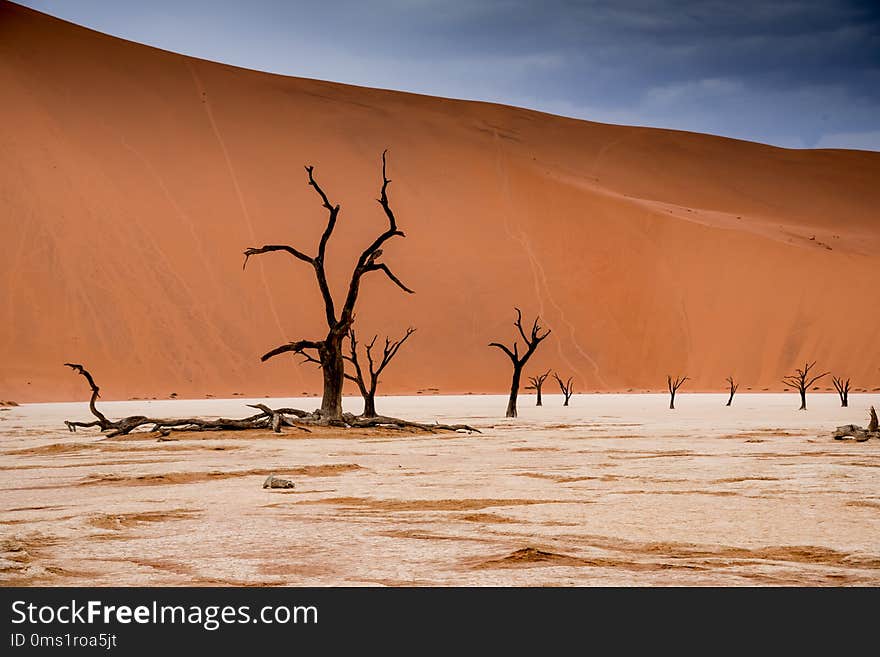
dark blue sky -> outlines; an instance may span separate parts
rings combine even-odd
[[[684,129],[758,141],[789,147],[838,147],[880,150],[880,3],[824,0],[741,1],[641,0],[606,2],[547,0],[309,0],[153,0],[142,2],[114,0],[19,0],[22,4],[103,32],[185,54],[271,72],[450,97],[492,101],[597,121]]]

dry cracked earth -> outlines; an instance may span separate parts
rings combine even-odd
[[[566,409],[554,395],[540,409],[523,396],[519,420],[498,419],[506,400],[494,396],[386,398],[380,401],[385,412],[414,419],[467,422],[482,428],[483,434],[408,435],[389,431],[348,433],[335,429],[315,433],[227,432],[174,434],[160,441],[151,433],[109,440],[92,431],[66,432],[62,419],[86,419],[86,404],[30,404],[3,410],[0,421],[0,585],[537,585],[879,585],[880,573],[880,441],[836,442],[829,435],[836,424],[864,423],[865,411],[878,395],[856,395],[844,410],[831,395],[811,395],[811,410],[799,413],[793,395],[740,395],[730,409],[721,395],[682,395],[670,412],[662,395],[581,395]],[[104,403],[109,416],[134,413],[149,403],[151,413],[235,416],[243,400]],[[270,473],[294,480],[294,490],[263,490],[262,483]]]

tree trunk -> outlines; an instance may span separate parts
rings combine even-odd
[[[569,406],[569,397],[567,396],[566,395],[563,406],[565,407]]]
[[[807,409],[806,402],[806,390],[802,389],[800,390],[801,404],[799,410],[805,410]]]
[[[732,405],[732,401],[734,397],[734,393],[732,392],[731,392],[727,403],[726,404],[727,407],[730,407]]]
[[[540,386],[536,386],[537,397],[536,406],[542,406],[542,391]]]
[[[378,416],[375,409],[375,392],[365,394],[363,395],[364,401],[364,409],[362,417],[369,418],[373,418]]]
[[[506,417],[517,417],[517,398],[520,385],[521,369],[515,367],[514,369],[509,400],[506,413]]]
[[[672,391],[671,396],[669,408],[672,410],[674,410],[674,403],[675,393],[673,392]]]
[[[844,407],[848,407],[848,392],[845,392],[841,393],[841,406]]]
[[[329,419],[342,419],[342,397],[344,378],[344,364],[342,348],[342,337],[337,338],[331,335],[326,340],[320,354],[321,365],[324,384],[321,411],[322,415]]]

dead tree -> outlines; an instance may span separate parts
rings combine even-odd
[[[554,372],[554,377],[557,382],[564,397],[564,402],[563,406],[569,406],[569,400],[573,393],[573,384],[572,386],[573,377],[569,377],[565,382]]]
[[[542,406],[542,386],[550,373],[550,369],[548,371],[537,376],[529,377],[530,385],[525,388],[528,390],[536,390],[536,406]]]
[[[357,351],[357,342],[355,332],[353,328],[349,330],[349,341],[350,353],[343,357],[352,364],[355,374],[345,373],[345,378],[355,383],[358,387],[364,400],[364,410],[361,417],[368,418],[378,417],[375,408],[375,397],[380,375],[390,362],[394,358],[405,341],[415,332],[415,328],[408,328],[404,336],[399,340],[393,341],[387,336],[378,363],[374,360],[372,351],[379,336],[374,336],[366,346],[367,367],[365,372],[360,363]]]
[[[521,374],[523,368],[538,346],[551,332],[548,328],[542,335],[542,328],[539,323],[541,317],[536,317],[529,334],[525,332],[522,323],[522,315],[520,309],[515,308],[517,318],[514,324],[525,343],[525,352],[520,356],[517,340],[515,338],[512,350],[505,345],[495,342],[490,343],[489,346],[498,348],[508,355],[513,365],[513,373],[509,400],[506,412],[506,417],[517,417],[517,407],[516,407],[518,392],[520,386]]]
[[[406,236],[398,228],[396,218],[388,201],[387,190],[390,181],[386,174],[386,150],[382,155],[382,184],[378,201],[388,221],[388,228],[383,232],[361,253],[355,265],[341,309],[337,315],[337,305],[331,293],[325,271],[326,248],[335,228],[340,210],[340,204],[333,204],[314,178],[312,166],[306,166],[309,185],[314,188],[328,214],[328,220],[315,256],[308,255],[288,245],[267,245],[257,248],[248,248],[245,252],[244,267],[251,256],[278,251],[284,252],[312,266],[323,301],[328,331],[323,340],[297,340],[273,349],[260,357],[263,362],[283,353],[308,354],[310,360],[316,360],[320,363],[323,376],[323,390],[322,403],[319,415],[326,419],[339,420],[342,416],[342,393],[345,371],[344,364],[343,343],[354,321],[354,313],[362,277],[371,272],[382,272],[397,286],[406,293],[414,293],[395,276],[386,264],[379,261],[383,253],[382,247],[390,238]]]
[[[805,367],[796,369],[795,374],[790,375],[783,377],[782,382],[787,385],[797,389],[800,395],[801,403],[799,410],[807,410],[806,399],[806,393],[810,386],[820,379],[829,374],[829,372],[825,372],[811,377],[810,372],[815,365],[815,360],[811,363],[805,363]]]
[[[676,377],[674,380],[671,375],[667,375],[667,382],[670,395],[670,402],[669,409],[674,410],[674,406],[675,396],[679,388],[690,378],[686,376],[682,377]]]
[[[869,413],[869,418],[868,431],[872,432],[876,432],[880,431],[880,423],[878,423],[878,418],[877,413],[874,407],[875,406],[871,406]]]
[[[838,393],[841,403],[841,407],[848,407],[848,395],[850,388],[850,378],[845,379],[832,376],[832,379],[834,386]]]
[[[738,385],[731,376],[726,379],[729,386],[729,398],[726,404],[727,407],[731,407],[734,396],[738,389]]]

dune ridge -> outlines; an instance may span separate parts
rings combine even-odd
[[[384,259],[416,294],[406,296],[381,276],[365,281],[355,323],[361,335],[401,334],[411,324],[419,329],[383,376],[382,393],[503,392],[509,383],[509,363],[486,343],[513,339],[513,306],[541,315],[554,332],[529,364],[536,372],[551,367],[575,378],[575,392],[662,390],[667,373],[690,375],[686,391],[723,389],[725,376],[736,375],[742,390],[782,390],[779,378],[807,359],[852,379],[854,388],[880,387],[880,303],[880,153],[838,150],[792,150],[692,133],[591,123],[487,103],[459,101],[274,75],[203,61],[110,37],[0,0],[0,192],[5,253],[0,262],[0,396],[21,402],[86,399],[81,381],[61,365],[68,360],[89,364],[106,398],[299,395],[320,392],[320,374],[290,358],[260,364],[259,355],[285,341],[323,335],[321,301],[308,265],[277,254],[242,270],[242,250],[266,243],[288,243],[312,253],[327,219],[301,168],[310,163],[325,190],[343,209],[328,255],[330,284],[340,294],[357,254],[381,227],[379,154],[389,148],[390,200],[407,237],[389,245]]]

